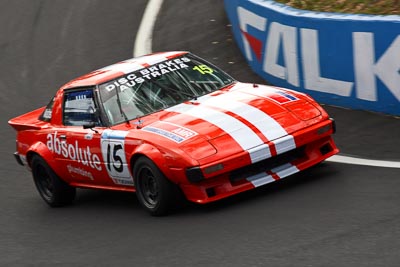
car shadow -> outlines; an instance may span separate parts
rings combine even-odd
[[[203,214],[217,213],[222,211],[226,212],[232,209],[243,207],[247,205],[252,205],[258,202],[272,200],[277,197],[281,197],[311,185],[322,186],[328,181],[335,178],[341,170],[335,163],[323,163],[309,169],[273,183],[269,184],[211,203],[203,205],[190,202],[185,200],[168,215],[180,217],[193,216]],[[115,212],[116,210],[136,212],[147,215],[141,206],[136,197],[135,193],[103,190],[82,189],[78,189],[77,197],[74,206],[86,209],[101,209],[104,211],[111,209]]]
[[[218,212],[243,207],[247,205],[252,205],[261,201],[273,200],[278,197],[281,197],[310,186],[325,186],[325,184],[331,182],[338,174],[341,170],[335,163],[321,163],[311,168],[286,178],[230,197],[219,201],[203,205],[192,203],[187,203],[185,207],[178,212],[175,216],[183,216],[195,214],[210,213]]]

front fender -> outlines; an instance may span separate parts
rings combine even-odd
[[[153,161],[156,165],[169,180],[176,184],[181,183],[186,181],[184,166],[188,165],[183,163],[183,159],[179,160],[176,153],[174,153],[171,151],[167,151],[161,150],[153,145],[152,144],[144,143],[136,148],[132,153],[130,161],[132,169],[136,161],[139,157],[144,156],[148,158]]]

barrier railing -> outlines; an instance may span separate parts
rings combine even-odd
[[[360,15],[333,13],[321,13],[294,9],[282,4],[273,1],[263,0],[225,0],[225,8],[233,30],[236,41],[251,67],[255,72],[274,85],[289,88],[310,94],[317,100],[323,103],[357,109],[368,110],[395,115],[400,115],[400,16],[382,16]]]

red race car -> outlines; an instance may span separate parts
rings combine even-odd
[[[95,188],[136,192],[139,203],[153,215],[164,215],[175,205],[179,195],[184,195],[188,200],[198,203],[209,203],[281,179],[317,164],[339,152],[331,136],[335,131],[335,125],[321,106],[307,95],[286,89],[263,85],[240,83],[210,63],[188,52],[163,52],[131,59],[97,70],[71,81],[59,89],[48,105],[10,120],[9,124],[17,131],[15,159],[32,171],[34,182],[42,198],[52,207],[73,203],[77,188]]]

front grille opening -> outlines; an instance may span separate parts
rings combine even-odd
[[[210,197],[216,196],[216,193],[214,188],[212,186],[211,188],[207,188],[206,191],[207,196]]]
[[[268,171],[274,168],[304,157],[305,155],[305,146],[298,148],[284,153],[271,158],[269,158],[251,165],[246,166],[231,172],[230,177],[229,177],[232,184],[241,180],[260,173]]]
[[[324,145],[320,148],[320,151],[322,155],[325,155],[333,151],[333,149],[329,143]]]

